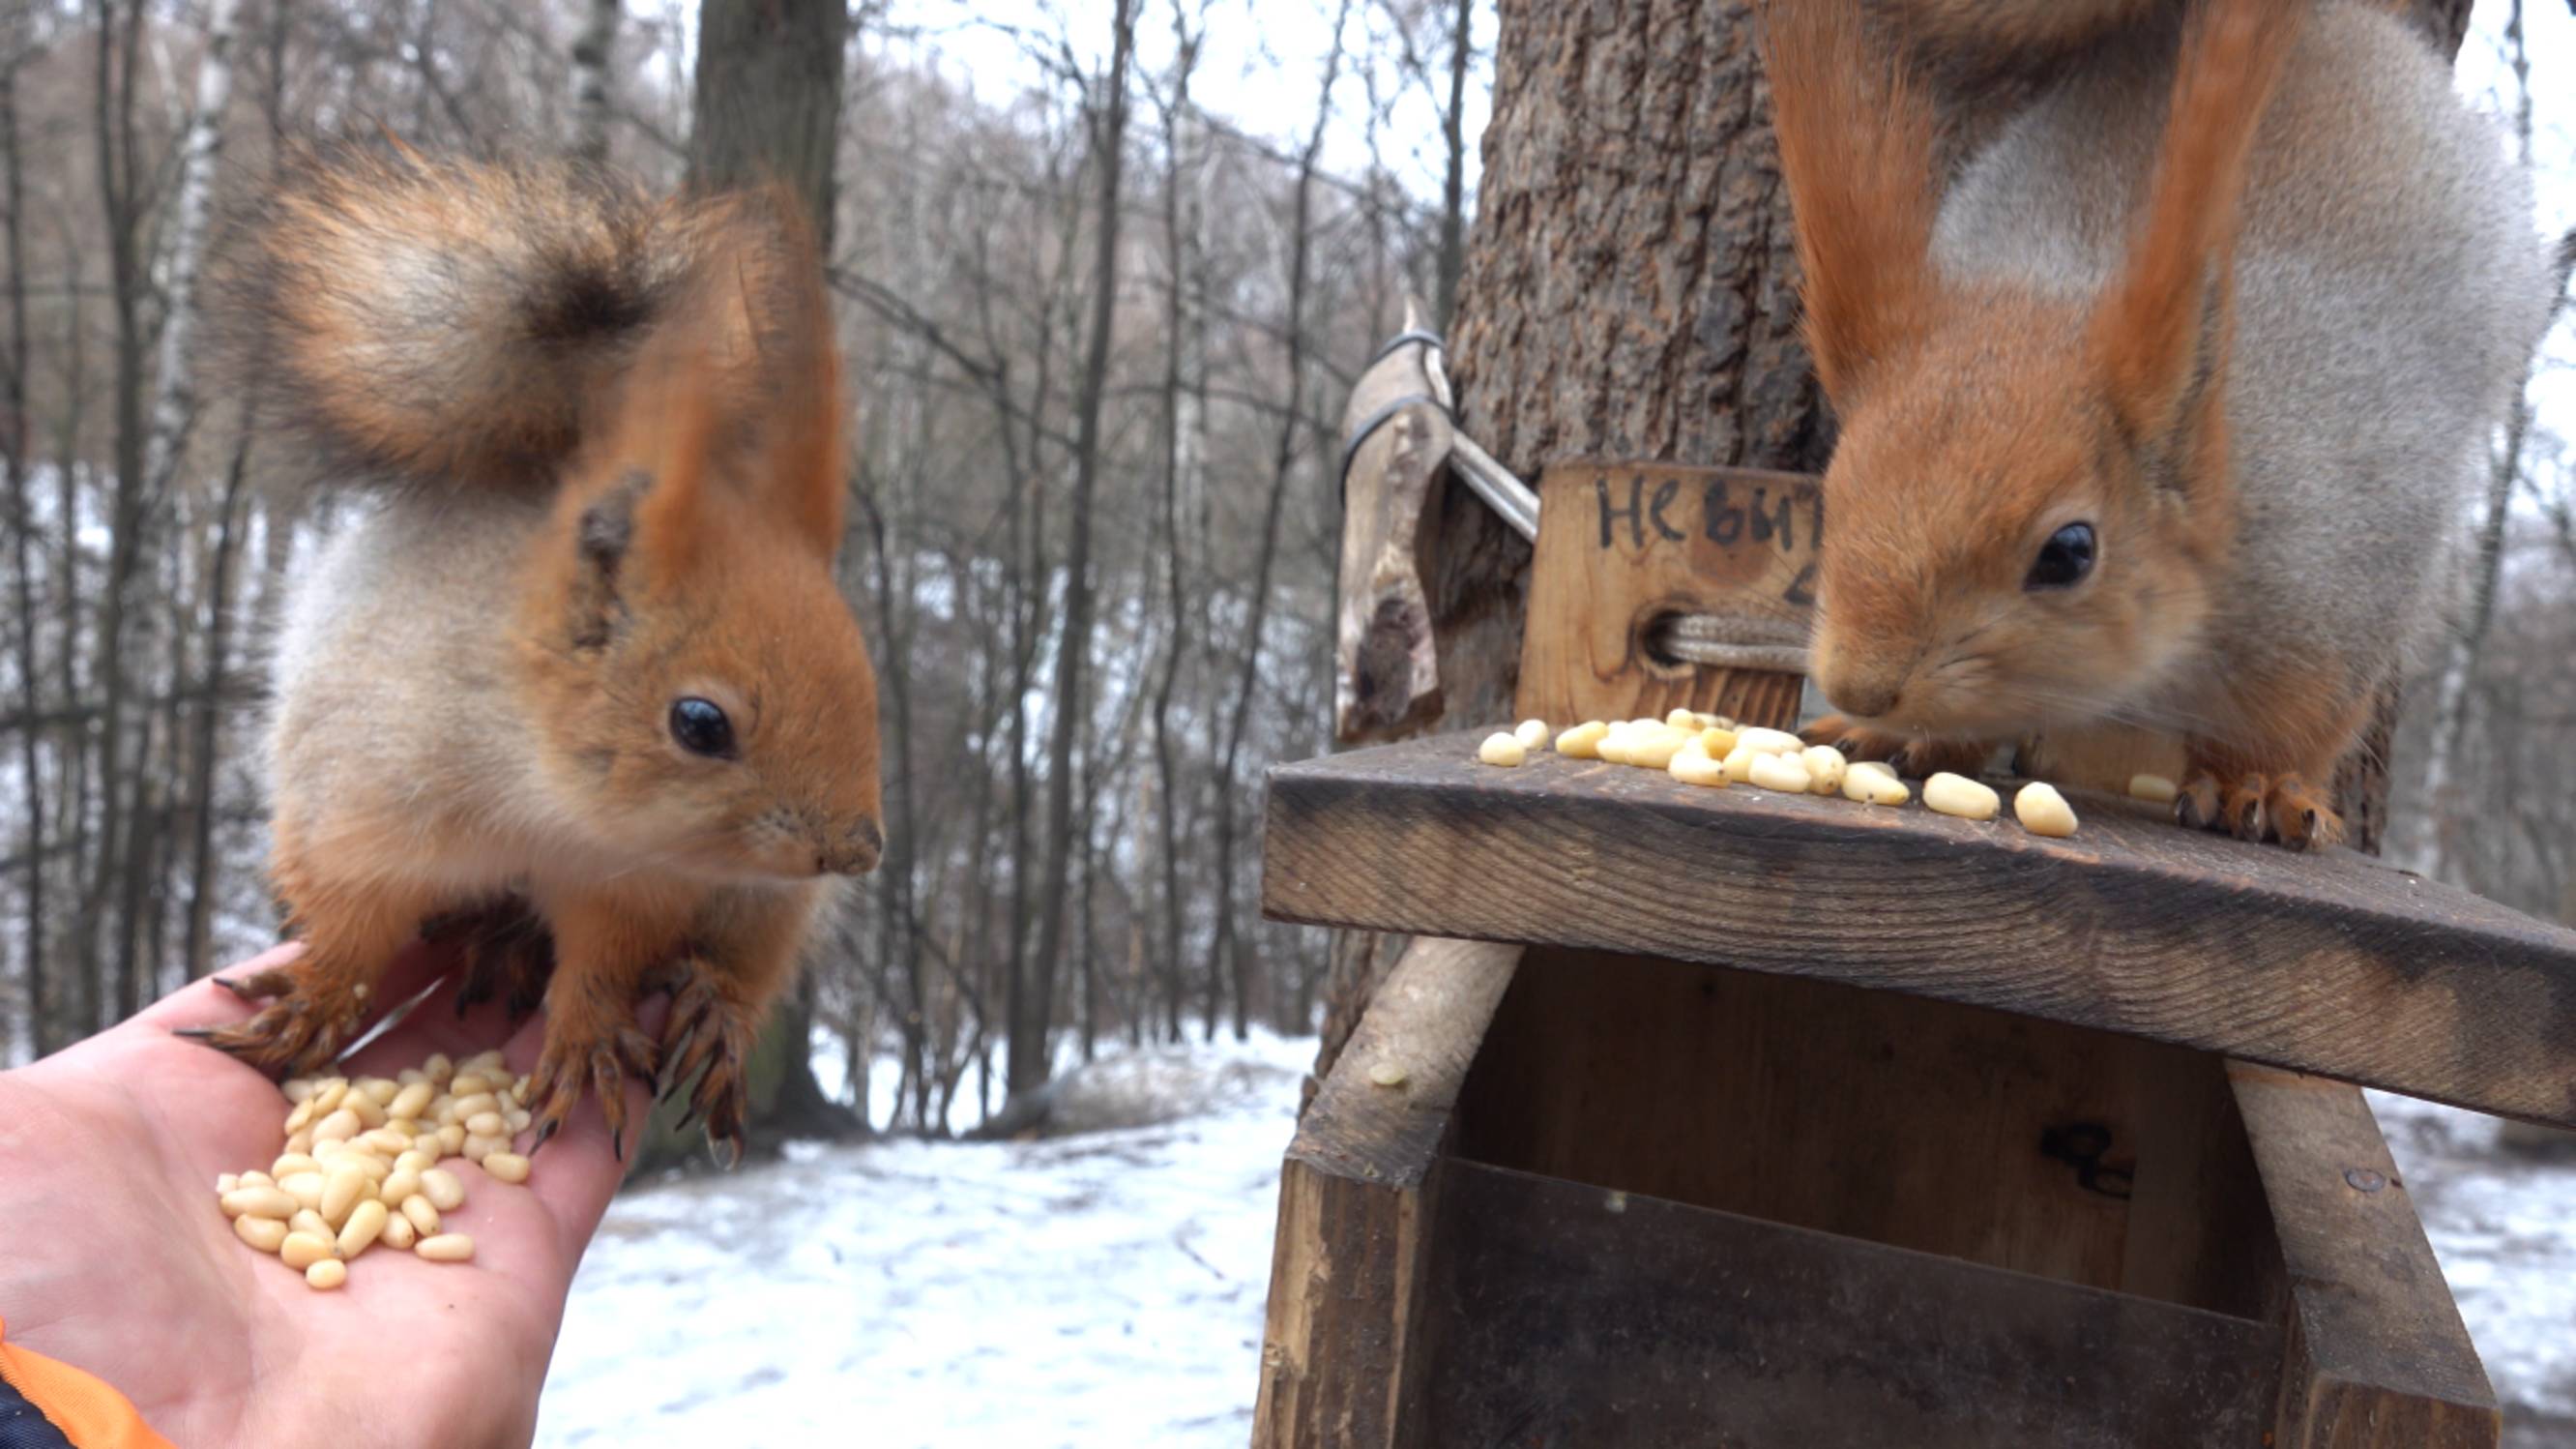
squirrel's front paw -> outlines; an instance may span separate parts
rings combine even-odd
[[[1840,714],[1819,718],[1800,733],[1807,744],[1834,746],[1849,759],[1885,761],[1906,777],[1923,778],[1944,771],[1976,776],[1994,747],[1976,742],[1932,740],[1855,725]]]
[[[624,1083],[629,1076],[651,1081],[659,1067],[657,1045],[634,1023],[635,1001],[594,985],[576,984],[570,976],[558,976],[548,999],[549,1015],[544,1045],[533,1078],[531,1112],[535,1151],[563,1127],[586,1089],[597,1097],[612,1138],[613,1151],[622,1160],[626,1122]]]
[[[317,968],[315,953],[304,958],[242,978],[216,978],[218,983],[245,1001],[266,1004],[251,1018],[228,1026],[181,1029],[177,1034],[201,1041],[268,1072],[308,1073],[329,1062],[362,1025],[370,984],[349,973]]]
[[[710,963],[693,958],[681,964],[664,1033],[662,1091],[667,1095],[697,1078],[682,1125],[693,1119],[703,1122],[709,1144],[729,1169],[741,1158],[748,1098],[746,1071],[763,1013],[759,1005],[740,1000]]]
[[[431,942],[456,944],[461,960],[454,1010],[460,1018],[473,1006],[496,999],[503,1000],[509,1021],[514,1025],[533,1013],[543,1001],[555,967],[553,938],[545,923],[524,901],[511,898],[467,914],[442,919],[423,930]]]
[[[2181,787],[2175,801],[2175,818],[2184,828],[2222,830],[2241,840],[2276,843],[2293,850],[2321,849],[2341,842],[2344,824],[2329,800],[2296,771],[2276,775],[2254,772],[2230,775],[2204,766],[2193,770]]]

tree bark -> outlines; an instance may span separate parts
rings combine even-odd
[[[23,241],[23,173],[18,124],[17,75],[30,53],[20,47],[23,35],[9,35],[10,53],[0,59],[0,204],[5,210],[6,280],[10,324],[4,394],[0,403],[0,465],[5,465],[13,543],[13,598],[19,660],[20,703],[27,719],[20,731],[20,766],[28,805],[24,873],[23,987],[33,1050],[40,1058],[51,1049],[45,854],[46,791],[41,772],[42,731],[38,725],[42,668],[34,596],[34,520],[28,489],[27,369],[30,357]]]
[[[1117,253],[1128,98],[1127,81],[1134,40],[1136,0],[1114,0],[1112,55],[1104,93],[1093,114],[1093,158],[1098,180],[1095,255],[1085,361],[1078,381],[1075,474],[1067,521],[1066,602],[1057,647],[1044,828],[1046,857],[1039,899],[1038,939],[1027,988],[1020,993],[1009,1031],[1005,1086],[1014,1101],[1042,1086],[1051,1074],[1049,1042],[1055,984],[1066,931],[1066,909],[1072,851],[1073,754],[1085,701],[1083,671],[1091,640],[1092,582],[1089,576],[1094,496],[1100,462],[1103,407],[1116,305]]]
[[[835,167],[848,17],[844,0],[702,0],[695,86],[695,124],[690,138],[687,185],[703,193],[770,184],[780,185],[804,207],[822,255],[830,256],[837,193]],[[859,1119],[823,1094],[810,1062],[815,987],[810,972],[796,991],[779,1004],[756,1046],[749,1069],[752,1099],[748,1135],[755,1146],[789,1136],[842,1136],[859,1131]],[[657,1126],[655,1148],[667,1140]]]
[[[571,52],[573,75],[573,156],[594,164],[606,162],[609,152],[609,72],[621,11],[619,0],[589,0],[585,25]]]

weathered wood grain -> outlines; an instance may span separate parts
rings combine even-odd
[[[1401,1441],[1418,1446],[1540,1445],[1611,1449],[1748,1445],[1748,1449],[1989,1449],[2006,1444],[2075,1449],[2260,1444],[2272,1405],[2280,1330],[2263,1324],[1605,1189],[1457,1162],[1445,1169],[1424,1296],[1423,1358]]]
[[[1663,715],[1675,706],[1718,712],[1779,727],[1795,724],[1801,687],[1799,675],[1771,670],[1705,668],[1655,654],[1649,637],[1658,619],[1692,613],[1728,620],[1732,642],[1799,651],[1807,638],[1823,509],[1813,478],[1789,473],[1638,463],[1570,462],[1551,467],[1541,481],[1542,510],[1516,708],[1560,726],[1588,719]]]
[[[1399,1445],[1395,1422],[1407,1365],[1434,1175],[1458,1091],[1519,961],[1519,948],[1461,941],[1417,940],[1396,964],[1301,1122],[1284,1164],[1253,1443],[1278,1449],[1348,1449]],[[1379,1067],[1401,1067],[1402,1081],[1380,1086],[1370,1074]]]
[[[2069,841],[2040,840],[2015,827],[1749,789],[1694,790],[1659,774],[1541,754],[1516,771],[1477,765],[1470,740],[1452,736],[1276,769],[1271,773],[1263,904],[1275,918],[1657,954],[1908,992],[2185,1045],[2531,1120],[2576,1125],[2576,934],[2339,851],[2308,857],[2180,830],[2130,802],[2081,798],[2084,831]]]
[[[1460,1103],[1454,1152],[1463,1158],[2032,1274],[2257,1318],[2270,1308],[2264,1274],[2237,1251],[2267,1237],[2250,1160],[2230,1178],[2204,1160],[2208,1143],[2226,1133],[2224,1064],[2203,1054],[2040,1020],[1812,980],[1711,968],[1665,959],[1531,947],[1492,1026]]]
[[[1453,437],[1446,383],[1437,376],[1438,357],[1428,340],[1394,344],[1361,375],[1347,402],[1341,426],[1348,454],[1342,461],[1343,533],[1337,584],[1336,737],[1343,744],[1400,738],[1436,716],[1441,703],[1440,672],[1423,563],[1436,557],[1438,538],[1422,532],[1434,488],[1444,479]],[[1404,331],[1415,332],[1422,320],[1408,301]]]
[[[2230,1078],[2272,1212],[2292,1298],[2276,1445],[2290,1449],[2493,1449],[2502,1429],[2494,1395],[2375,1120],[2355,1088],[2260,1067],[2231,1065]]]

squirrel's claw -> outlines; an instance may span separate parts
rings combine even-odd
[[[574,1013],[564,1013],[551,1022],[546,1043],[533,1077],[531,1116],[534,1134],[531,1153],[544,1145],[563,1127],[586,1090],[597,1097],[611,1136],[613,1153],[622,1162],[627,1122],[624,1085],[629,1076],[651,1081],[655,1073],[655,1044],[630,1021],[603,1024],[595,1031],[584,1031],[574,1024]]]
[[[717,975],[704,963],[692,960],[681,965],[664,1034],[662,1091],[668,1096],[695,1080],[682,1121],[702,1120],[710,1147],[728,1168],[741,1159],[747,1104],[746,1070],[758,1026],[758,1014],[730,998],[719,988]]]
[[[2322,849],[2341,842],[2345,832],[2341,815],[2296,771],[2273,775],[2256,772],[2228,775],[2203,767],[2192,772],[2179,789],[2174,806],[2175,821],[2186,829],[2222,830],[2240,840],[2278,844],[2293,850]]]
[[[219,985],[246,1002],[266,1002],[255,1015],[242,1022],[211,1028],[193,1028],[174,1032],[230,1054],[266,1072],[310,1072],[329,1062],[353,1035],[363,1018],[366,1003],[365,984],[306,974],[301,961],[238,978],[215,978]]]

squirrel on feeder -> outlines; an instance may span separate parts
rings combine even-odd
[[[2335,842],[2343,826],[2327,794],[2337,764],[2441,623],[2469,490],[2538,338],[2549,298],[2528,185],[2420,37],[2383,10],[2351,0],[1766,0],[1765,57],[1797,233],[1809,343],[1842,431],[1822,484],[1832,521],[1821,545],[1813,678],[1837,710],[1809,738],[1918,770],[1971,769],[1998,743],[2027,743],[2051,761],[2095,761],[2114,788],[2128,768],[2181,763],[2180,822],[2303,849]],[[1948,166],[1939,95],[1982,76],[2022,90]]]

